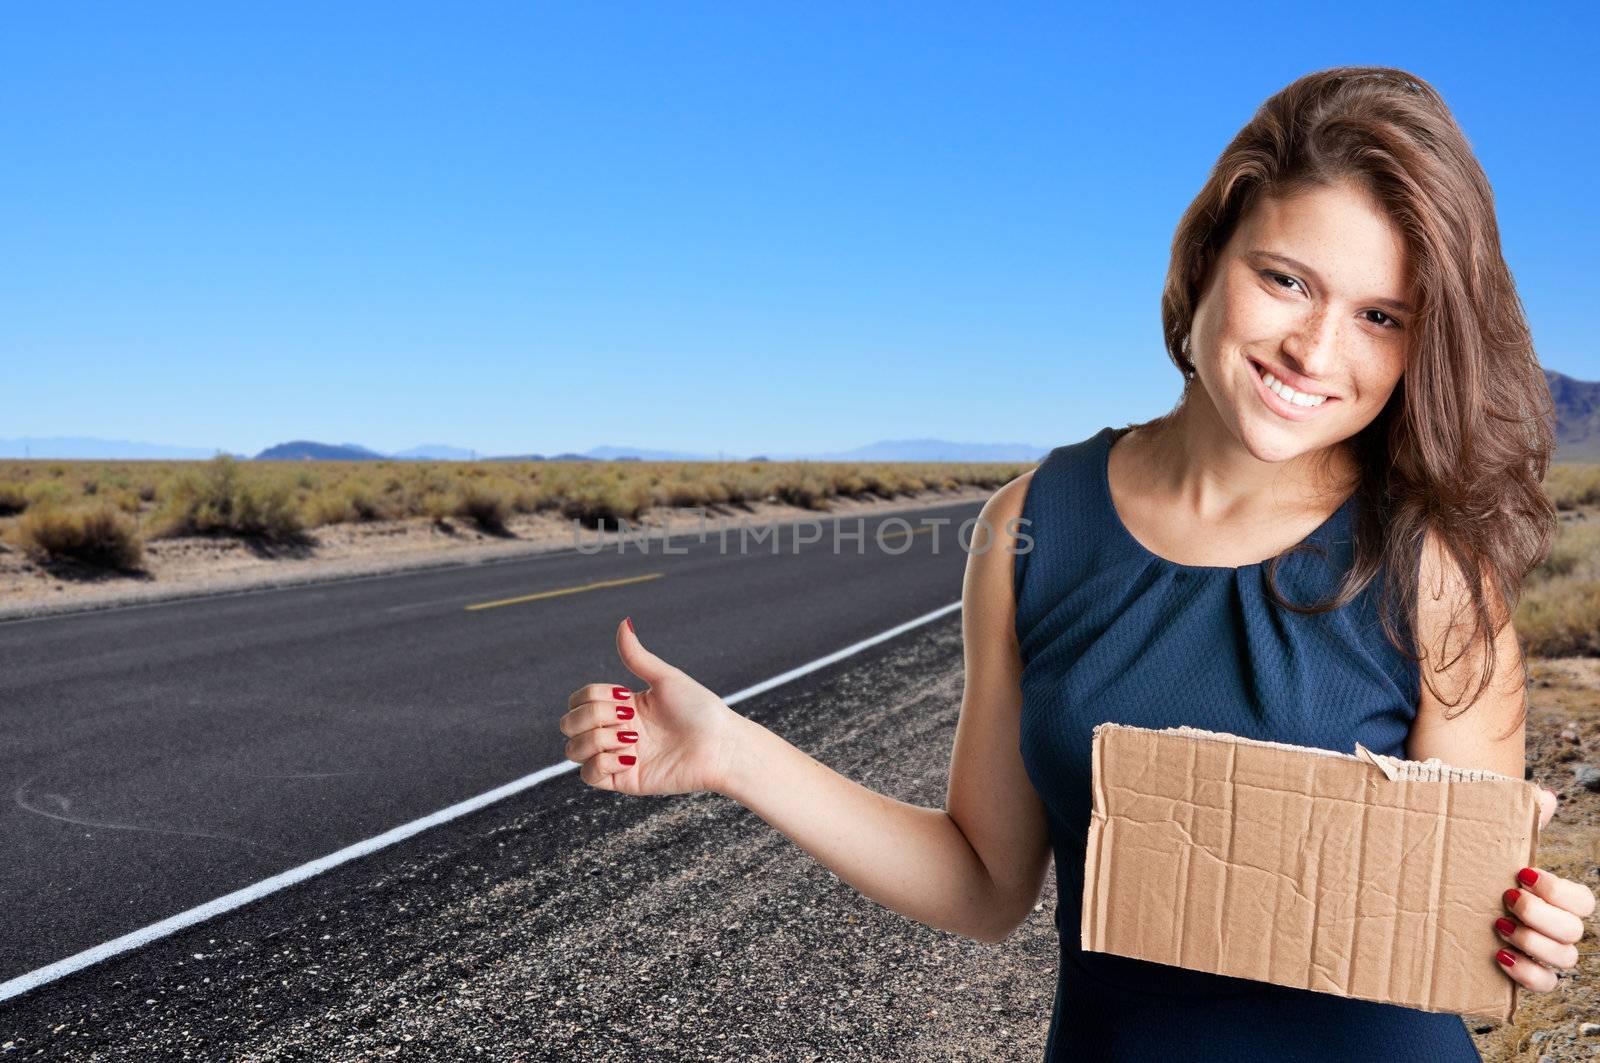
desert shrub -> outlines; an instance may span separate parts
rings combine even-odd
[[[867,484],[865,478],[855,471],[846,471],[835,478],[835,488],[838,494],[848,497],[856,497],[867,490]]]
[[[455,510],[455,480],[447,474],[432,466],[420,466],[411,471],[404,486],[404,492],[395,506],[395,513],[400,516],[425,515],[437,521],[448,518]]]
[[[1514,624],[1525,653],[1539,657],[1600,654],[1600,522],[1563,522],[1548,557],[1531,572],[1516,612]]]
[[[1553,579],[1529,588],[1519,603],[1514,622],[1523,650],[1527,655],[1552,657],[1600,654],[1600,581],[1566,577]]]
[[[781,502],[807,509],[825,510],[832,491],[832,484],[818,473],[806,472],[790,478],[776,488],[775,493]]]
[[[730,475],[719,482],[724,494],[723,501],[737,503],[763,499],[768,493],[764,479],[758,472],[752,471]]]
[[[1529,583],[1573,575],[1600,581],[1600,522],[1588,523],[1567,522],[1563,524],[1546,559],[1530,573]]]
[[[299,505],[306,524],[311,527],[316,527],[355,521],[357,516],[348,496],[345,492],[329,489],[306,497]]]
[[[730,495],[729,488],[726,481],[719,476],[708,476],[701,479],[699,483],[701,498],[699,504],[708,506],[725,504],[729,501]]]
[[[892,498],[902,493],[903,487],[902,479],[898,474],[888,470],[870,469],[862,471],[861,477],[867,490],[883,498]]]
[[[473,521],[485,530],[498,534],[506,533],[505,521],[510,515],[512,507],[508,495],[497,486],[477,482],[473,480],[463,483],[457,488],[454,515]]]
[[[520,513],[535,513],[555,507],[559,503],[559,499],[547,485],[534,482],[514,485],[507,489],[511,492],[512,508]]]
[[[113,506],[105,503],[90,507],[65,507],[52,503],[32,507],[21,519],[16,529],[17,542],[24,552],[41,561],[74,561],[98,567],[120,570],[137,570],[142,563],[143,549],[136,525]]]
[[[24,488],[24,492],[30,504],[43,506],[49,504],[64,506],[70,502],[65,486],[57,480],[38,480],[27,484]]]
[[[208,462],[201,471],[184,473],[172,486],[163,510],[153,522],[152,538],[162,538],[190,534],[226,534],[270,540],[292,540],[301,536],[305,528],[288,485],[282,482],[251,479],[242,474],[237,460],[228,455],[219,455]]]
[[[654,504],[675,507],[687,507],[704,505],[709,500],[705,484],[677,479],[664,481],[652,487],[652,499]]]
[[[416,496],[415,501],[418,513],[427,517],[436,523],[442,524],[455,513],[456,501],[453,495],[445,493],[430,493]]]
[[[637,521],[643,511],[651,503],[650,488],[642,483],[626,483],[612,480],[579,484],[563,496],[560,509],[563,516],[595,528],[604,522],[614,524],[619,520]]]
[[[331,491],[334,495],[341,499],[349,514],[348,520],[363,521],[382,519],[388,516],[391,510],[391,503],[375,494],[371,485],[361,480],[348,480]]]
[[[31,501],[24,489],[23,485],[14,481],[0,482],[0,516],[12,515],[26,511]]]
[[[1590,463],[1565,463],[1549,467],[1543,487],[1559,510],[1573,510],[1588,506],[1600,505],[1600,464]]]

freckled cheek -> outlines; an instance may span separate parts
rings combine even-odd
[[[1392,394],[1401,379],[1405,366],[1403,349],[1396,346],[1385,346],[1374,343],[1365,349],[1357,351],[1354,396],[1355,403],[1365,404],[1370,402],[1381,406]]]
[[[1247,291],[1232,293],[1219,322],[1218,341],[1225,346],[1271,347],[1277,344],[1296,327],[1297,317],[1293,308],[1264,294]]]

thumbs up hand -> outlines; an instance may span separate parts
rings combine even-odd
[[[608,683],[590,683],[569,695],[569,711],[559,720],[560,731],[568,737],[565,758],[581,764],[580,777],[590,786],[639,796],[680,794],[703,790],[719,791],[728,775],[738,738],[738,728],[746,721],[711,691],[643,647],[628,619],[617,626],[617,650],[626,669],[649,686],[639,691]]]

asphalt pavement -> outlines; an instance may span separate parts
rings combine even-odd
[[[0,778],[12,796],[0,809],[0,983],[562,761],[564,738],[555,727],[570,691],[589,681],[631,682],[614,653],[613,626],[630,614],[646,647],[722,693],[742,689],[959,599],[964,560],[954,529],[980,508],[970,504],[846,520],[835,551],[833,521],[772,526],[768,538],[678,535],[663,554],[660,541],[588,554],[573,549],[511,561],[0,623]],[[865,542],[849,539],[861,521]]]

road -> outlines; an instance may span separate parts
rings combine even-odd
[[[0,981],[21,975],[561,761],[565,739],[555,727],[570,691],[588,681],[630,683],[612,642],[615,623],[631,614],[644,645],[718,692],[743,689],[957,600],[965,558],[954,531],[980,508],[970,503],[866,519],[862,550],[848,537],[835,552],[832,521],[820,519],[821,541],[796,546],[792,524],[764,541],[677,536],[665,555],[659,542],[587,554],[572,550],[490,564],[0,623],[0,775],[13,797],[0,808],[0,923]]]

